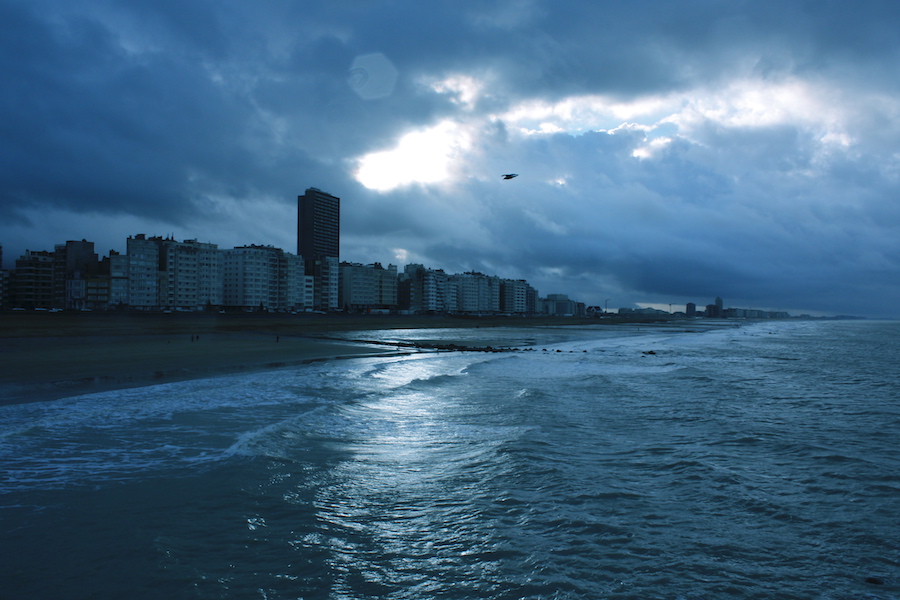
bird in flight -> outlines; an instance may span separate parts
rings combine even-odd
[[[511,173],[507,174],[502,175],[502,178],[505,180],[509,180],[514,178],[518,176],[518,174],[514,173]]]

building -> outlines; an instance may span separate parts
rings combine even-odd
[[[341,262],[339,270],[339,280],[340,284],[339,297],[339,303],[344,310],[369,312],[374,309],[382,311],[396,310],[398,297],[398,284],[397,267],[390,264],[386,269],[379,263],[364,265],[357,263]]]
[[[306,273],[314,277],[314,307],[320,310],[336,310],[339,306],[340,207],[340,199],[317,188],[308,188],[303,196],[298,196],[297,253],[305,261]]]
[[[55,286],[54,285],[54,256],[52,252],[46,251],[34,251],[26,250],[25,254],[15,261],[15,271],[12,278],[12,303],[14,307],[30,309],[48,309],[53,307]]]
[[[0,269],[0,310],[7,308],[9,306],[10,292],[10,280],[11,280],[9,271]]]
[[[449,276],[446,295],[455,297],[455,312],[471,314],[495,314],[500,312],[500,278],[496,276],[490,276],[475,272],[468,272]],[[447,305],[451,303],[448,297]]]
[[[160,308],[194,311],[223,305],[223,283],[224,269],[222,253],[216,244],[187,240],[181,242],[171,239],[151,238],[159,244],[160,252],[159,304]]]
[[[368,311],[375,307],[376,295],[375,273],[373,269],[367,266],[357,263],[342,262],[339,266],[339,304],[347,311]]]
[[[722,318],[725,316],[724,309],[724,303],[721,297],[716,297],[714,303],[706,306],[706,310],[705,315],[708,318]]]
[[[0,310],[7,308],[9,304],[10,282],[10,274],[8,270],[3,269],[3,258],[2,245],[0,245]]]
[[[223,302],[226,307],[247,310],[283,311],[306,309],[311,301],[307,294],[309,286],[305,273],[303,260],[298,256],[270,246],[251,245],[224,250]]]
[[[105,259],[108,264],[107,270],[109,275],[109,291],[108,308],[113,309],[125,309],[129,304],[129,263],[127,254],[121,254],[115,251],[111,250],[107,259]]]
[[[128,290],[128,306],[135,309],[144,310],[154,310],[159,308],[159,248],[158,239],[148,238],[142,233],[126,239],[127,254]]]
[[[379,263],[375,263],[371,266],[374,271],[376,278],[376,308],[387,310],[396,310],[398,305],[398,275],[397,266],[390,264],[385,268]]]
[[[101,307],[105,308],[108,299],[96,296],[97,291],[103,287],[102,282],[97,281],[100,269],[100,262],[94,248],[94,243],[85,240],[73,241],[55,245],[54,256],[54,293],[53,304],[54,308],[77,310],[88,308]],[[89,306],[86,302],[88,281],[92,280],[92,301]]]
[[[586,315],[586,307],[584,303],[576,302],[570,299],[564,294],[548,294],[547,297],[539,301],[539,313],[552,316],[576,316],[581,317]]]
[[[397,295],[398,307],[405,312],[416,313],[448,313],[457,311],[456,292],[456,285],[450,281],[450,276],[442,270],[427,269],[422,264],[409,264],[404,267],[404,272],[399,274]]]
[[[537,296],[537,291],[524,280],[520,280],[500,279],[500,312],[521,315],[536,313]]]

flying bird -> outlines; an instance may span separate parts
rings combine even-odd
[[[507,174],[502,175],[502,178],[505,180],[509,180],[514,178],[518,176],[518,174],[514,173],[511,173]]]

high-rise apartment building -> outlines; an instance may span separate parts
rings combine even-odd
[[[94,251],[94,243],[85,240],[77,241],[70,240],[63,244],[56,244],[54,251],[54,296],[53,303],[54,307],[75,310],[86,308],[105,307],[107,299],[96,300],[89,305],[86,301],[88,282],[93,282],[95,290],[99,272],[100,264],[98,256]]]
[[[467,272],[462,274],[451,275],[449,279],[448,293],[456,293],[456,311],[467,313],[487,314],[500,312],[500,278],[496,276],[489,276],[474,272]]]
[[[373,309],[386,310],[392,310],[397,308],[397,267],[389,264],[386,269],[379,263],[368,265],[344,262],[339,265],[339,276],[340,286],[339,290],[340,304],[345,310],[369,310]]]
[[[340,199],[317,188],[308,188],[303,196],[298,196],[298,231],[297,252],[304,260],[307,274],[314,278],[314,308],[321,310],[333,310],[338,309],[340,229]]]
[[[128,298],[130,307],[145,310],[157,309],[159,305],[158,293],[159,287],[159,246],[156,239],[149,239],[142,233],[126,239],[128,263]]]
[[[306,308],[311,300],[306,293],[306,279],[303,262],[298,256],[270,246],[251,245],[224,250],[224,275],[223,298],[225,306],[247,310],[293,310]]]
[[[297,254],[308,260],[313,258],[332,257],[339,258],[340,236],[340,199],[317,188],[308,188],[304,195],[298,197],[298,239]]]
[[[500,307],[502,312],[514,314],[531,314],[535,311],[537,291],[524,280],[517,280],[503,279],[500,283]]]
[[[13,281],[13,302],[15,306],[23,308],[52,308],[54,295],[54,256],[52,252],[44,251],[32,251],[26,250],[24,255],[15,261],[15,275]]]
[[[161,307],[189,310],[199,310],[209,307],[220,306],[223,302],[222,292],[223,278],[223,255],[216,244],[200,242],[196,240],[187,240],[180,242],[173,239],[162,239],[155,238],[160,246],[160,262],[159,295]]]
[[[111,250],[108,259],[110,284],[109,285],[109,299],[108,306],[111,308],[126,308],[129,304],[129,263],[127,254],[121,254],[115,251]]]
[[[398,278],[398,304],[401,309],[413,313],[454,312],[458,311],[456,285],[450,281],[450,277],[442,270],[427,269],[422,264],[408,264]]]

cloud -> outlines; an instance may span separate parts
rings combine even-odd
[[[0,110],[0,237],[8,263],[22,251],[82,237],[114,243],[136,233],[175,235],[228,244],[269,243],[293,249],[295,198],[311,185],[343,197],[343,255],[360,262],[410,260],[449,270],[475,270],[527,278],[543,292],[567,293],[590,304],[705,303],[718,294],[734,305],[887,315],[900,301],[897,192],[900,181],[897,6],[892,2],[756,4],[705,1],[629,3],[497,1],[476,4],[342,1],[319,5],[283,2],[155,2],[75,4],[54,0],[0,4]],[[375,58],[391,66],[390,83],[361,95],[359,69]],[[514,181],[499,180],[505,172],[521,173]]]

